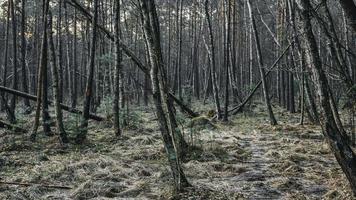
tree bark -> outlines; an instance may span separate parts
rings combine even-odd
[[[47,38],[47,22],[49,7],[49,0],[43,0],[43,16],[42,14],[43,27],[41,48],[41,52],[40,61],[38,68],[37,91],[37,99],[35,116],[35,120],[33,126],[33,128],[31,134],[31,140],[35,140],[37,135],[37,131],[39,126],[39,121],[43,96],[43,85],[42,87],[43,82],[44,70],[47,66],[47,58],[48,54],[47,47],[48,49]]]
[[[26,50],[27,48],[25,35],[26,29],[26,19],[25,4],[26,0],[22,0],[21,3],[21,53],[22,81],[22,86],[23,92],[28,93],[29,93],[28,84],[28,76],[26,66]],[[30,103],[28,99],[24,99],[25,113],[28,114],[32,111],[31,110]]]
[[[305,56],[307,65],[312,71],[316,80],[316,87],[321,107],[321,116],[319,121],[322,127],[323,132],[336,158],[350,183],[352,191],[356,196],[356,155],[347,143],[347,139],[342,134],[339,130],[335,121],[332,109],[330,103],[330,90],[326,75],[324,73],[319,55],[315,38],[313,34],[311,22],[311,14],[309,10],[311,7],[309,0],[296,0],[299,11],[299,21],[300,21],[298,29],[300,34],[302,44],[303,52]]]
[[[122,54],[120,45],[119,40],[120,42],[120,0],[115,0],[115,28],[114,26],[115,32],[115,61],[115,83],[113,108],[114,112],[114,125],[116,137],[121,135],[120,120],[120,108],[119,104],[120,92],[120,81],[121,77],[120,76],[122,68],[121,65],[122,58]]]
[[[18,83],[17,70],[18,65],[17,56],[17,25],[16,14],[15,9],[14,0],[9,0],[11,16],[12,20],[12,30],[13,48],[13,69],[12,74],[13,72],[12,81],[12,88],[16,90],[17,90]],[[13,94],[10,100],[10,105],[11,111],[13,114],[13,116],[15,116],[16,102],[16,96],[14,95]]]
[[[353,0],[339,0],[339,2],[341,5],[343,9],[350,24],[349,24],[352,28],[355,34],[356,32],[356,6]]]
[[[8,59],[9,45],[9,40],[10,22],[10,4],[8,4],[8,8],[6,24],[5,43],[4,61],[3,82],[2,84],[5,88],[7,84]],[[15,113],[13,112],[12,111],[8,104],[8,100],[6,95],[5,93],[1,93],[1,103],[2,101],[1,108],[5,110],[7,114],[7,118],[10,123],[16,123]]]
[[[91,47],[90,52],[90,59],[88,67],[89,73],[88,71],[88,76],[86,86],[83,108],[82,120],[80,126],[80,131],[77,136],[75,141],[79,144],[83,143],[87,136],[88,122],[90,112],[91,98],[92,100],[93,83],[94,73],[95,61],[97,37],[97,32],[98,10],[98,0],[94,0],[94,17],[92,23],[93,28],[92,29]]]
[[[209,11],[209,0],[205,0],[205,13],[208,24],[209,33],[210,41],[210,51],[208,51],[211,64],[211,71],[210,69],[212,79],[213,89],[213,93],[215,104],[215,109],[217,114],[217,118],[220,119],[222,118],[222,114],[220,106],[219,93],[217,83],[216,64],[216,57],[214,40],[214,36],[212,26],[212,24]]]
[[[163,64],[160,40],[160,34],[158,18],[156,11],[154,0],[140,0],[141,11],[145,37],[147,41],[148,51],[151,67],[150,73],[154,103],[156,108],[156,113],[158,117],[161,131],[166,151],[175,183],[175,188],[178,192],[189,184],[183,172],[180,161],[180,147],[180,143],[177,132],[179,131],[177,126],[171,105],[171,99],[168,92],[167,81]]]
[[[253,14],[252,8],[250,0],[247,0],[248,7],[249,11],[249,15],[253,31],[256,44],[257,56],[258,57],[259,69],[261,77],[263,92],[265,102],[269,116],[271,125],[277,125],[277,122],[273,113],[272,107],[270,101],[267,83],[265,74],[264,65],[262,57],[261,48],[260,42],[256,26],[255,20]]]
[[[63,143],[67,143],[68,141],[67,135],[65,130],[64,128],[62,110],[60,106],[60,92],[61,90],[60,86],[58,64],[56,59],[56,55],[54,47],[53,33],[52,22],[52,17],[50,14],[49,18],[48,39],[50,54],[52,70],[53,90],[53,94],[55,113],[56,117],[55,118],[56,122],[56,126],[59,136],[60,142]]]
[[[229,97],[229,75],[230,57],[230,53],[231,49],[230,45],[231,29],[230,31],[231,17],[231,1],[229,0],[225,0],[225,7],[224,5],[225,13],[225,38],[224,45],[225,51],[224,55],[225,73],[225,93],[224,98],[225,96],[224,108],[224,112],[223,121],[228,121],[228,117]]]

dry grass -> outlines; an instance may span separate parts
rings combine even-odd
[[[28,135],[19,135],[0,129],[0,181],[26,182],[70,186],[71,190],[50,189],[37,185],[27,187],[0,185],[0,199],[139,199],[254,199],[270,197],[274,199],[351,199],[351,193],[345,177],[323,139],[319,127],[311,125],[297,126],[298,115],[287,114],[282,110],[276,110],[280,125],[273,127],[269,126],[263,107],[258,105],[250,112],[234,116],[228,124],[207,122],[205,118],[199,119],[196,125],[180,116],[185,137],[191,146],[183,164],[187,176],[193,187],[180,194],[172,193],[171,176],[165,155],[161,138],[154,116],[147,107],[140,111],[140,123],[131,130],[125,130],[123,138],[115,139],[111,124],[91,122],[88,140],[84,145],[79,146],[72,143],[64,148],[58,145],[57,138],[40,135],[35,143],[29,142]],[[195,109],[202,111],[211,109],[211,105],[194,104]],[[20,125],[26,127],[31,127],[31,121],[21,120]],[[75,129],[71,129],[70,136],[75,137]]]

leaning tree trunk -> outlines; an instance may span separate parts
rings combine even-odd
[[[141,11],[144,28],[144,32],[148,47],[148,51],[151,67],[150,74],[152,85],[153,100],[155,105],[161,131],[166,151],[175,183],[175,189],[178,191],[189,185],[181,166],[179,154],[179,147],[177,144],[176,139],[178,128],[176,125],[175,117],[171,105],[172,100],[170,97],[165,73],[163,65],[163,61],[161,49],[159,24],[155,6],[154,0],[140,0]]]
[[[216,64],[216,57],[214,40],[214,36],[212,26],[212,24],[209,11],[209,0],[205,0],[205,13],[207,20],[209,30],[210,44],[210,51],[208,51],[211,62],[211,71],[210,69],[212,80],[213,89],[213,93],[215,104],[215,109],[217,114],[217,118],[220,119],[222,118],[221,109],[220,107],[219,92],[217,84]]]
[[[352,191],[356,196],[356,155],[347,143],[347,138],[345,138],[339,130],[334,118],[333,112],[330,103],[330,90],[327,78],[322,68],[322,64],[318,53],[318,49],[312,29],[311,20],[311,14],[308,9],[312,7],[309,0],[296,0],[299,11],[299,21],[300,21],[298,29],[300,34],[303,52],[306,59],[306,64],[312,71],[316,80],[316,88],[321,107],[320,118],[320,122],[324,134],[337,160],[350,183]]]
[[[247,0],[248,7],[251,24],[253,31],[254,36],[256,44],[257,53],[259,68],[260,73],[261,77],[263,92],[264,97],[266,105],[270,120],[271,125],[277,125],[277,122],[273,113],[272,107],[270,101],[268,90],[268,88],[265,75],[264,65],[262,57],[261,48],[260,42],[256,26],[255,20],[253,14],[252,8],[250,0]]]
[[[43,88],[42,86],[43,82],[44,68],[48,67],[47,66],[48,61],[47,59],[48,53],[47,48],[48,50],[47,35],[47,22],[49,6],[49,0],[43,0],[43,28],[41,50],[40,63],[38,67],[37,91],[37,99],[36,108],[35,119],[31,135],[31,139],[34,140],[36,139],[37,132],[39,125],[39,121],[41,109]]]
[[[122,49],[122,52],[126,54],[137,66],[142,72],[148,75],[149,74],[149,70],[140,60],[133,51],[120,40],[120,45]],[[169,94],[170,96],[174,101],[174,102],[178,104],[182,111],[190,117],[196,117],[200,115],[192,110],[170,92]],[[79,10],[88,21],[91,22],[93,21],[93,17],[88,10],[75,0],[69,0],[74,4],[69,4]],[[110,31],[105,28],[106,27],[99,25],[97,22],[98,29],[109,39],[113,41],[115,40],[115,38],[111,33]],[[121,96],[120,98],[124,98],[122,94]],[[122,85],[122,89],[123,91],[123,87]],[[121,93],[124,94],[123,92]]]

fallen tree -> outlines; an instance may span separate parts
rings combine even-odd
[[[37,97],[33,95],[28,94],[17,90],[11,89],[6,87],[0,86],[0,91],[9,93],[20,97],[34,101],[37,101]],[[71,113],[78,114],[82,114],[82,111],[78,109],[76,109],[61,103],[60,105],[61,109],[67,111]],[[89,117],[90,119],[98,121],[104,121],[105,119],[105,118],[91,113]],[[51,104],[54,102],[50,101],[48,102]]]
[[[28,131],[26,130],[21,128],[6,122],[0,120],[0,128],[4,128],[15,131],[16,132],[25,133]]]
[[[187,115],[188,117],[193,118],[199,117],[200,115],[192,110],[180,100],[171,93],[169,93],[169,97],[172,98],[175,103],[179,106],[182,113]],[[144,88],[144,85],[140,83],[139,82],[136,78],[130,75],[131,79],[133,79],[135,83],[137,83],[140,87]],[[146,90],[152,95],[152,90],[150,89]]]
[[[149,68],[145,66],[130,48],[126,45],[120,40],[119,39],[119,43],[121,47],[123,52],[134,62],[141,71],[147,75],[151,75],[149,73]],[[84,17],[91,22],[92,22],[93,18],[92,14],[76,0],[66,0],[66,4],[67,3],[72,6],[76,9],[81,12]],[[170,92],[169,91],[169,95],[177,105],[181,108],[182,112],[194,118],[200,115],[192,110],[176,97]],[[97,24],[98,29],[104,33],[106,37],[112,41],[115,41],[115,37],[112,35],[110,31],[103,26],[99,24]]]
[[[232,115],[234,115],[242,111],[244,106],[246,105],[256,92],[261,85],[262,84],[262,80],[261,79],[258,83],[250,93],[245,99],[245,100],[238,105],[229,110],[228,112],[231,112]],[[293,40],[285,49],[283,52],[276,60],[268,70],[265,74],[264,78],[268,77],[268,76],[277,65],[283,57],[287,52],[294,42]]]

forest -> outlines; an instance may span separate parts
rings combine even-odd
[[[57,199],[242,199],[356,199],[356,0],[0,0],[0,199],[20,200]]]

